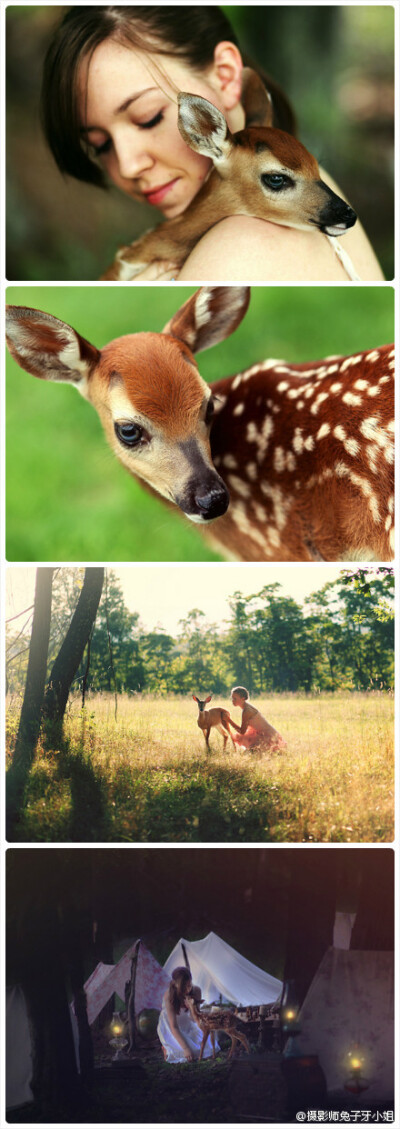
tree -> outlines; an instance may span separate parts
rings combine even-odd
[[[392,951],[394,947],[394,853],[390,848],[378,849],[360,851],[361,881],[357,913],[351,937],[350,949],[355,949],[375,951],[384,950]]]
[[[73,678],[80,664],[85,647],[89,639],[96,615],[101,595],[104,578],[104,567],[92,567],[85,570],[84,582],[75,611],[66,635],[53,665],[49,678],[46,690],[43,707],[43,715],[45,719],[58,725],[62,723]]]
[[[7,837],[10,841],[14,838],[15,826],[21,806],[25,787],[40,731],[41,715],[45,684],[50,627],[53,568],[46,567],[37,569],[34,608],[25,690],[12,762],[7,774],[6,783],[6,803]]]

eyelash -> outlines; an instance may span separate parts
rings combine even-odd
[[[137,123],[138,128],[142,130],[150,129],[158,125],[163,119],[164,115],[163,111],[159,111],[153,118],[146,122],[141,123]],[[100,146],[92,146],[95,157],[98,157],[108,152],[111,147],[111,142],[109,139]]]

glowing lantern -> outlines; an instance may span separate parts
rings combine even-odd
[[[109,1041],[111,1046],[115,1047],[115,1052],[112,1061],[116,1061],[120,1059],[122,1055],[122,1052],[127,1045],[128,1041],[125,1037],[125,1024],[119,1012],[114,1012],[110,1026],[112,1037]]]

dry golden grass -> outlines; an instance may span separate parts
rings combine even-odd
[[[217,842],[387,842],[393,839],[393,700],[389,694],[373,692],[305,697],[293,695],[257,699],[257,705],[288,742],[284,752],[258,754],[237,750],[229,741],[225,754],[219,733],[211,731],[211,751],[206,750],[203,736],[196,725],[197,709],[191,700],[173,697],[161,699],[119,697],[116,720],[113,696],[102,694],[91,699],[83,716],[77,699],[70,704],[65,726],[65,742],[61,748],[39,746],[27,793],[20,838],[33,840]],[[218,704],[230,706],[220,698]]]

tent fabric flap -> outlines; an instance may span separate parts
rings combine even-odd
[[[136,941],[127,951],[116,965],[107,965],[100,963],[85,983],[84,987],[86,994],[88,1020],[91,1025],[114,992],[124,1001],[125,995],[125,986],[131,977],[131,962],[135,951]],[[135,988],[135,1014],[146,1008],[161,1009],[163,994],[169,982],[169,978],[144,944],[140,943],[137,962]]]
[[[356,1046],[363,1059],[362,1075],[365,1079],[365,1109],[370,1100],[392,1101],[394,1089],[394,968],[393,953],[384,951],[375,952],[329,948],[324,956],[303,1003],[300,1015],[301,1032],[288,1049],[289,1054],[317,1054],[327,1082],[328,1090],[343,1090],[349,1078],[349,1054]]]
[[[201,940],[192,942],[182,939],[176,945],[165,964],[164,969],[170,976],[174,968],[184,964],[182,944],[185,946],[192,976],[193,982],[201,988],[203,998],[208,1003],[218,1000],[219,996],[228,1001],[243,1006],[274,1003],[280,996],[282,989],[282,982],[259,968],[240,954],[214,933],[210,932],[206,937]]]

